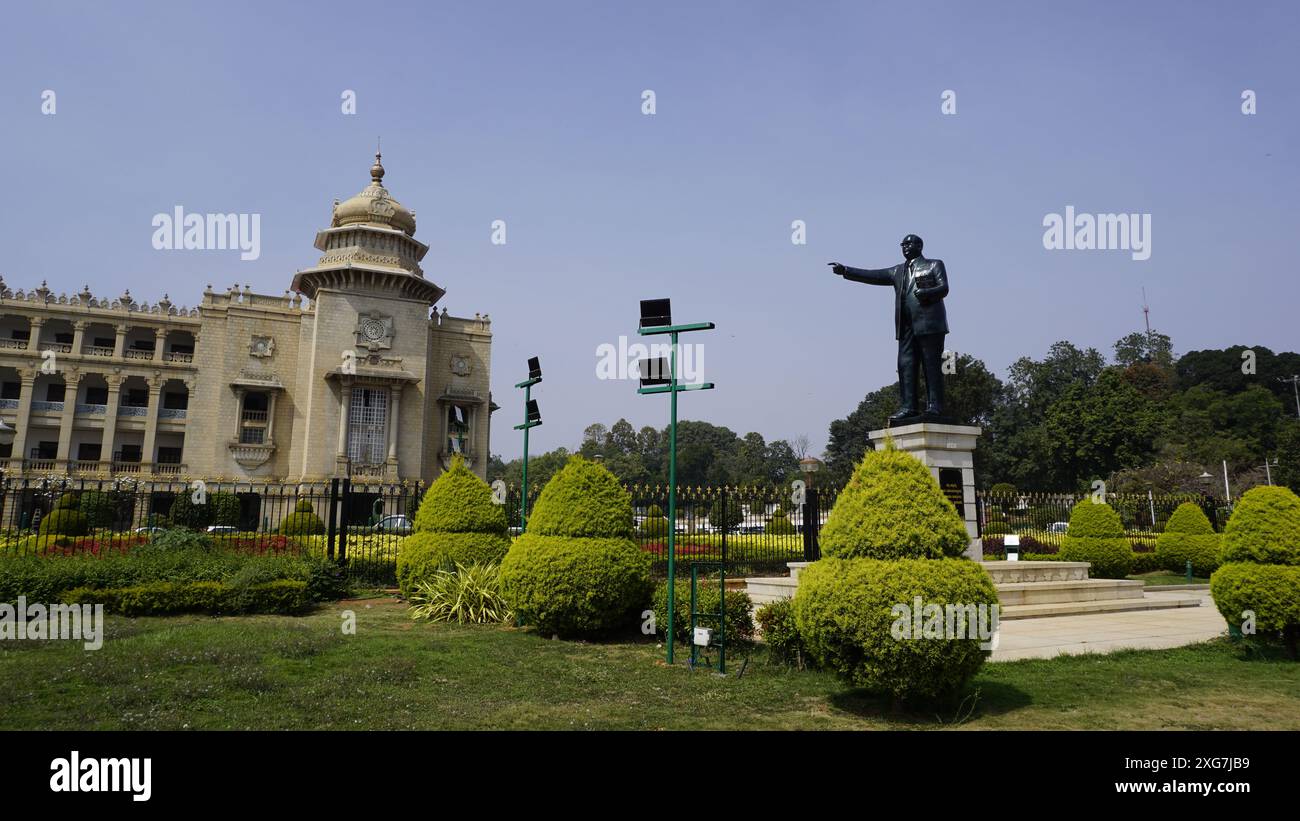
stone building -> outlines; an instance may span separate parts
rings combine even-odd
[[[55,477],[185,481],[318,483],[338,476],[386,486],[434,479],[459,452],[478,475],[486,475],[492,405],[489,391],[491,331],[488,315],[459,318],[434,308],[445,290],[424,276],[420,263],[429,247],[415,239],[416,217],[383,188],[384,169],[377,153],[369,185],[356,196],[334,205],[332,223],[317,234],[314,245],[322,254],[314,266],[297,272],[284,295],[264,295],[236,286],[222,293],[207,287],[197,308],[179,307],[166,296],[151,306],[130,296],[97,297],[88,286],[79,294],[57,295],[45,286],[17,292],[0,281],[0,418],[14,428],[12,445],[0,445],[6,479]]]

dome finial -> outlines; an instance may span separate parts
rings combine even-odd
[[[376,184],[382,185],[382,180],[385,172],[381,162],[381,146],[377,138],[377,150],[375,156],[375,163],[371,169],[372,181]]]

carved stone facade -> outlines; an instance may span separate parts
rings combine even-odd
[[[379,484],[434,479],[459,452],[478,475],[486,475],[492,405],[489,389],[491,332],[489,317],[459,318],[433,308],[445,291],[424,277],[419,263],[429,248],[415,239],[415,217],[382,188],[383,168],[377,154],[370,187],[335,207],[331,226],[317,233],[318,263],[293,277],[293,292],[267,296],[236,285],[221,293],[208,286],[196,308],[177,307],[167,296],[152,306],[129,295],[96,298],[89,286],[73,296],[56,295],[47,287],[13,291],[0,280],[0,418],[15,429],[13,445],[0,447],[6,477],[61,477],[313,482],[344,476]]]

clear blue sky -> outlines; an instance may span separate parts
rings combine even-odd
[[[207,282],[279,293],[318,257],[311,240],[329,220],[331,202],[365,186],[376,134],[382,136],[389,191],[418,215],[417,237],[432,247],[423,265],[453,314],[489,313],[494,321],[495,452],[518,455],[516,392],[528,355],[541,355],[547,378],[537,391],[546,423],[532,435],[534,449],[575,445],[590,421],[666,424],[666,398],[637,397],[633,383],[597,381],[595,347],[635,331],[639,298],[670,296],[680,321],[715,320],[719,330],[704,336],[706,375],[719,389],[683,397],[683,415],[783,439],[808,433],[820,452],[829,421],[849,413],[866,392],[895,379],[890,292],[833,278],[825,261],[877,268],[897,261],[900,236],[916,231],[951,274],[949,348],[975,355],[1001,375],[1018,355],[1041,356],[1057,338],[1102,348],[1142,325],[1141,288],[1146,286],[1154,326],[1172,336],[1177,351],[1242,343],[1297,349],[1300,102],[1296,3],[674,3],[87,3],[12,4],[0,33],[0,153],[5,163],[0,272],[10,286],[94,291],[195,304]],[[189,211],[261,213],[262,256],[250,262],[229,251],[155,252],[150,218],[179,203]],[[1152,257],[1142,263],[1123,251],[1045,251],[1042,218],[1069,205],[1082,212],[1151,213]],[[490,223],[507,220],[508,245],[491,245]],[[808,245],[791,245],[790,222],[807,221]],[[42,90],[57,92],[57,115],[40,114]],[[1258,93],[1258,114],[1240,113],[1242,90]],[[339,112],[343,90],[356,90],[357,115]],[[940,114],[943,90],[957,92],[957,115]],[[657,92],[657,114],[641,115],[642,90]]]

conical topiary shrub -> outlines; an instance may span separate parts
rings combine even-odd
[[[1238,500],[1222,536],[1221,566],[1210,578],[1210,590],[1216,606],[1230,625],[1252,624],[1258,633],[1280,635],[1291,658],[1296,658],[1300,641],[1300,496],[1281,486],[1259,486],[1248,491]]]
[[[501,566],[502,589],[508,603],[524,622],[547,634],[571,636],[598,636],[628,624],[649,602],[652,590],[650,575],[651,559],[633,540],[633,517],[630,497],[610,472],[602,466],[575,455],[544,487],[528,520],[527,531],[514,542]]]
[[[1179,506],[1168,520],[1162,533],[1158,536],[1156,547],[1157,559],[1161,567],[1176,572],[1183,572],[1188,561],[1192,561],[1192,573],[1199,577],[1208,577],[1219,567],[1220,537],[1214,530],[1203,510],[1196,503],[1186,502]]]
[[[396,569],[398,584],[404,596],[409,596],[418,584],[443,569],[452,570],[457,565],[489,564],[501,561],[510,548],[504,507],[494,503],[490,487],[466,467],[458,456],[450,468],[434,481],[424,496],[413,522],[414,532],[399,543]]]
[[[927,467],[909,453],[888,448],[868,452],[837,499],[819,536],[822,556],[843,558],[933,558],[961,556],[969,547],[970,539],[962,519],[940,488]]]
[[[1091,578],[1124,579],[1131,571],[1133,560],[1133,551],[1125,535],[1119,514],[1105,502],[1093,502],[1090,498],[1077,503],[1071,513],[1069,525],[1059,555],[1061,561],[1090,562],[1089,574]]]
[[[970,539],[955,509],[943,494],[927,468],[912,455],[891,449],[868,452],[839,497],[822,532],[823,558],[799,573],[799,585],[793,602],[795,628],[810,654],[824,668],[835,670],[844,681],[890,695],[898,702],[945,700],[960,692],[987,657],[983,644],[990,636],[978,636],[978,614],[992,627],[998,596],[988,573],[977,563],[960,557]],[[914,614],[930,628],[914,634],[912,613],[919,604],[924,612]],[[896,630],[901,625],[908,628],[905,635]]]

